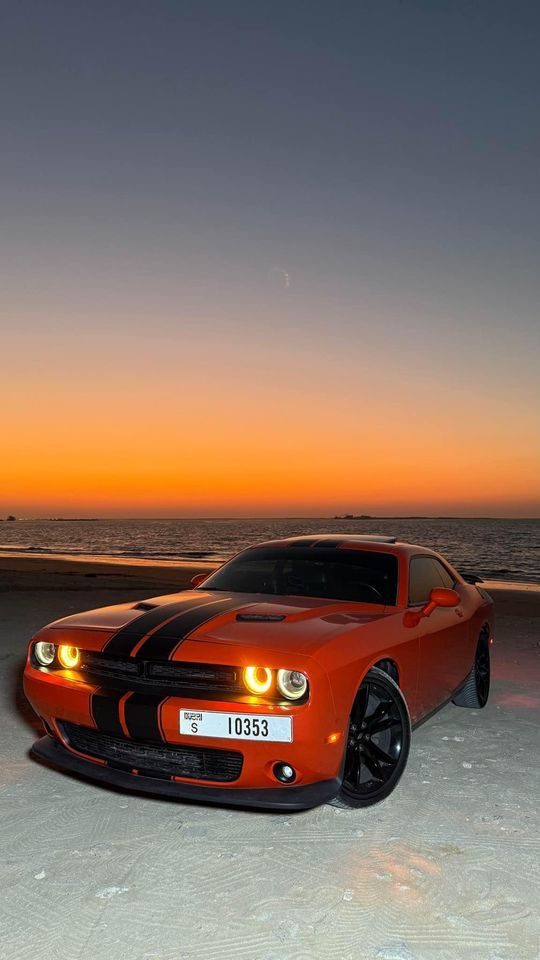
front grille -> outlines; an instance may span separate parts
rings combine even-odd
[[[126,770],[136,769],[142,775],[165,778],[173,776],[192,779],[222,782],[231,782],[239,778],[242,770],[243,756],[238,752],[190,746],[164,744],[158,745],[130,740],[110,735],[99,731],[66,721],[59,721],[58,725],[67,743],[76,750],[89,756],[105,760],[109,765]]]
[[[110,657],[104,657],[99,654],[84,651],[81,655],[81,662],[80,669],[91,673],[121,679],[130,679],[141,676],[141,664],[134,660],[119,659]]]
[[[145,687],[151,686],[175,688],[183,692],[192,690],[213,693],[217,692],[233,694],[243,692],[241,681],[241,671],[235,667],[187,662],[135,660],[136,659],[110,657],[104,654],[85,651],[82,655],[81,670],[93,676],[107,678],[112,680],[129,682],[129,688],[133,690],[133,682],[144,683]]]
[[[237,675],[237,671],[233,668],[223,667],[215,667],[211,665],[167,662],[149,662],[147,668],[147,674],[148,679],[182,686],[203,689],[209,688],[229,692],[236,692],[241,688]]]

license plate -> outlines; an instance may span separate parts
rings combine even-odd
[[[250,714],[229,713],[214,711],[200,711],[182,709],[179,716],[179,729],[181,734],[204,737],[263,741],[274,742],[292,742],[292,717],[261,716]]]

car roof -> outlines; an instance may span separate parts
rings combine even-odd
[[[295,547],[337,549],[358,549],[388,552],[393,554],[412,555],[419,553],[440,557],[437,553],[429,548],[413,544],[398,541],[396,537],[377,534],[337,534],[333,533],[301,536],[271,540],[253,545],[251,549],[259,547],[281,547],[294,549]]]

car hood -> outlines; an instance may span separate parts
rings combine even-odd
[[[129,655],[139,647],[150,658],[154,655],[152,642],[143,638],[152,636],[176,641],[174,657],[181,659],[182,640],[232,645],[244,645],[311,652],[335,633],[357,629],[385,616],[389,611],[379,605],[325,599],[206,591],[200,589],[149,599],[138,603],[116,605],[69,616],[50,625],[49,629],[69,632],[71,641],[83,646],[119,652]],[[87,633],[87,644],[80,633]],[[99,638],[104,631],[108,637]]]

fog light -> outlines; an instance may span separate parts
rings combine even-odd
[[[296,772],[292,766],[283,762],[279,762],[274,765],[273,770],[275,778],[283,783],[292,783],[296,778]]]
[[[34,656],[39,665],[44,666],[50,666],[54,660],[56,652],[56,648],[55,644],[47,642],[39,641],[34,645]]]
[[[244,669],[244,683],[250,692],[256,694],[263,694],[268,692],[272,683],[272,672],[268,667],[249,666]]]
[[[67,669],[74,669],[78,665],[80,657],[78,647],[67,645],[60,645],[58,649],[58,658],[61,665]]]

